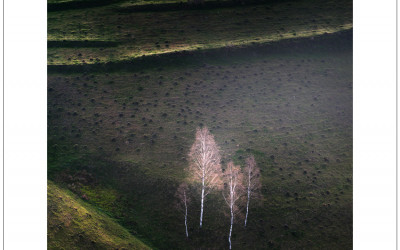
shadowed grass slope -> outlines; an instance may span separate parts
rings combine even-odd
[[[49,74],[48,103],[49,175],[51,179],[64,184],[80,195],[86,195],[90,203],[108,212],[133,234],[147,240],[160,249],[185,249],[206,248],[221,249],[226,247],[229,220],[224,217],[225,208],[221,193],[212,194],[206,204],[203,230],[198,229],[199,201],[195,194],[189,212],[189,240],[185,240],[183,219],[174,207],[173,195],[179,183],[185,179],[188,163],[187,154],[193,142],[196,127],[205,125],[209,127],[221,149],[223,165],[231,159],[242,162],[250,152],[254,154],[261,170],[263,199],[251,209],[247,230],[240,221],[234,225],[233,248],[261,249],[267,245],[274,249],[352,249],[352,70],[351,41],[347,40],[347,45],[334,50],[330,48],[308,51],[302,49],[276,54],[251,53],[238,57],[210,57],[198,66],[184,65],[144,69],[140,71],[125,71],[101,73]]]
[[[124,228],[115,222],[109,217],[93,208],[70,192],[63,189],[54,184],[52,181],[48,181],[48,249],[131,249],[152,249],[133,236]]]

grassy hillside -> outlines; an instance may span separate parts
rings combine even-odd
[[[223,168],[230,159],[243,167],[244,159],[253,153],[261,171],[261,198],[251,203],[248,226],[244,227],[240,215],[234,223],[232,249],[352,249],[352,2],[347,0],[331,1],[310,0],[280,1],[250,5],[196,9],[175,9],[177,1],[102,1],[105,6],[74,8],[75,1],[68,10],[48,12],[48,175],[51,181],[68,189],[70,193],[49,182],[49,246],[55,247],[75,245],[90,248],[141,248],[139,238],[154,249],[226,249],[228,245],[229,217],[221,192],[212,192],[205,202],[203,228],[199,229],[200,200],[198,192],[192,191],[188,214],[189,239],[185,238],[184,216],[176,209],[174,194],[179,184],[186,181],[189,149],[193,143],[196,127],[208,126],[221,150]],[[146,12],[134,6],[147,6]]]
[[[48,185],[48,249],[140,249],[151,249],[126,230],[106,215],[91,207],[75,195],[59,187],[49,180]]]
[[[332,1],[308,0],[286,1],[254,6],[242,6],[204,10],[199,10],[124,12],[124,8],[128,8],[127,2],[96,8],[52,12],[48,13],[48,39],[49,43],[48,60],[48,65],[75,65],[94,64],[132,60],[145,56],[156,55],[184,51],[200,51],[204,49],[215,49],[226,47],[248,46],[254,44],[263,44],[284,39],[307,37],[351,29],[352,25],[352,2],[348,0]]]
[[[209,127],[222,151],[223,163],[233,159],[240,163],[250,153],[254,154],[261,170],[263,199],[252,209],[247,230],[238,224],[234,230],[233,243],[234,248],[262,248],[267,244],[276,249],[302,248],[313,249],[351,249],[352,243],[352,59],[350,34],[332,42],[338,46],[316,46],[306,49],[299,45],[280,53],[244,53],[236,56],[208,57],[199,62],[182,65],[168,65],[137,71],[121,71],[105,73],[49,74],[48,114],[49,122],[49,177],[68,186],[75,192],[88,197],[89,202],[108,212],[129,230],[148,240],[161,249],[202,247],[207,248],[226,248],[228,224],[221,195],[217,193],[210,197],[205,208],[204,228],[200,231],[197,226],[199,207],[194,196],[189,219],[191,239],[185,240],[181,215],[175,210],[173,195],[177,186],[187,176],[184,170],[188,164],[187,154],[193,141],[196,127],[205,125]]]

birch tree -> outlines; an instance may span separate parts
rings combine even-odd
[[[175,195],[177,199],[177,207],[184,215],[185,229],[187,239],[189,237],[188,233],[187,224],[188,206],[190,202],[190,197],[188,194],[188,185],[185,183],[181,183],[183,184],[180,184],[177,190]]]
[[[201,191],[201,200],[200,223],[200,228],[202,227],[204,204],[206,196],[216,187],[220,184],[221,174],[222,174],[220,162],[220,155],[219,150],[215,142],[213,135],[209,131],[207,127],[198,128],[196,132],[196,138],[194,143],[191,148],[189,155],[191,162],[189,169],[190,174],[195,181],[200,183]]]
[[[261,187],[260,176],[260,171],[256,164],[256,162],[253,155],[250,155],[246,160],[246,165],[244,170],[245,176],[245,186],[247,194],[247,198],[246,213],[244,225],[247,226],[247,221],[249,209],[249,204],[251,199],[255,197],[255,192]]]
[[[242,195],[243,191],[243,185],[242,183],[243,179],[243,175],[239,166],[234,165],[232,161],[227,164],[227,168],[224,175],[226,184],[224,192],[224,198],[230,210],[230,227],[228,240],[229,242],[229,249],[232,249],[231,239],[234,220],[235,215],[238,213],[239,209],[238,203]]]

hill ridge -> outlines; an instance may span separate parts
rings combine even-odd
[[[73,194],[59,187],[48,179],[48,231],[47,235],[48,239],[48,249],[105,249],[116,248],[139,249],[152,249],[132,235],[124,228],[109,217],[93,208],[88,204],[75,198]]]

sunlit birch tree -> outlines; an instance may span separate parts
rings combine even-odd
[[[239,166],[234,165],[233,162],[229,162],[225,171],[224,176],[224,182],[226,183],[223,195],[227,205],[229,206],[230,212],[230,227],[228,240],[229,242],[229,249],[232,249],[231,238],[235,215],[239,212],[239,208],[238,204],[243,193],[243,185],[242,183],[243,179],[243,175]]]
[[[190,174],[195,181],[200,183],[201,193],[201,201],[200,224],[200,228],[202,227],[204,204],[206,196],[215,188],[220,184],[221,176],[222,172],[220,162],[220,153],[213,136],[209,131],[207,127],[197,129],[195,141],[191,148],[189,155],[190,161],[190,165],[189,170]]]
[[[255,192],[261,187],[260,176],[260,171],[256,164],[256,162],[253,155],[250,155],[246,160],[246,165],[244,169],[245,186],[247,194],[247,197],[246,212],[244,225],[247,226],[247,219],[248,217],[250,200],[255,197]]]

